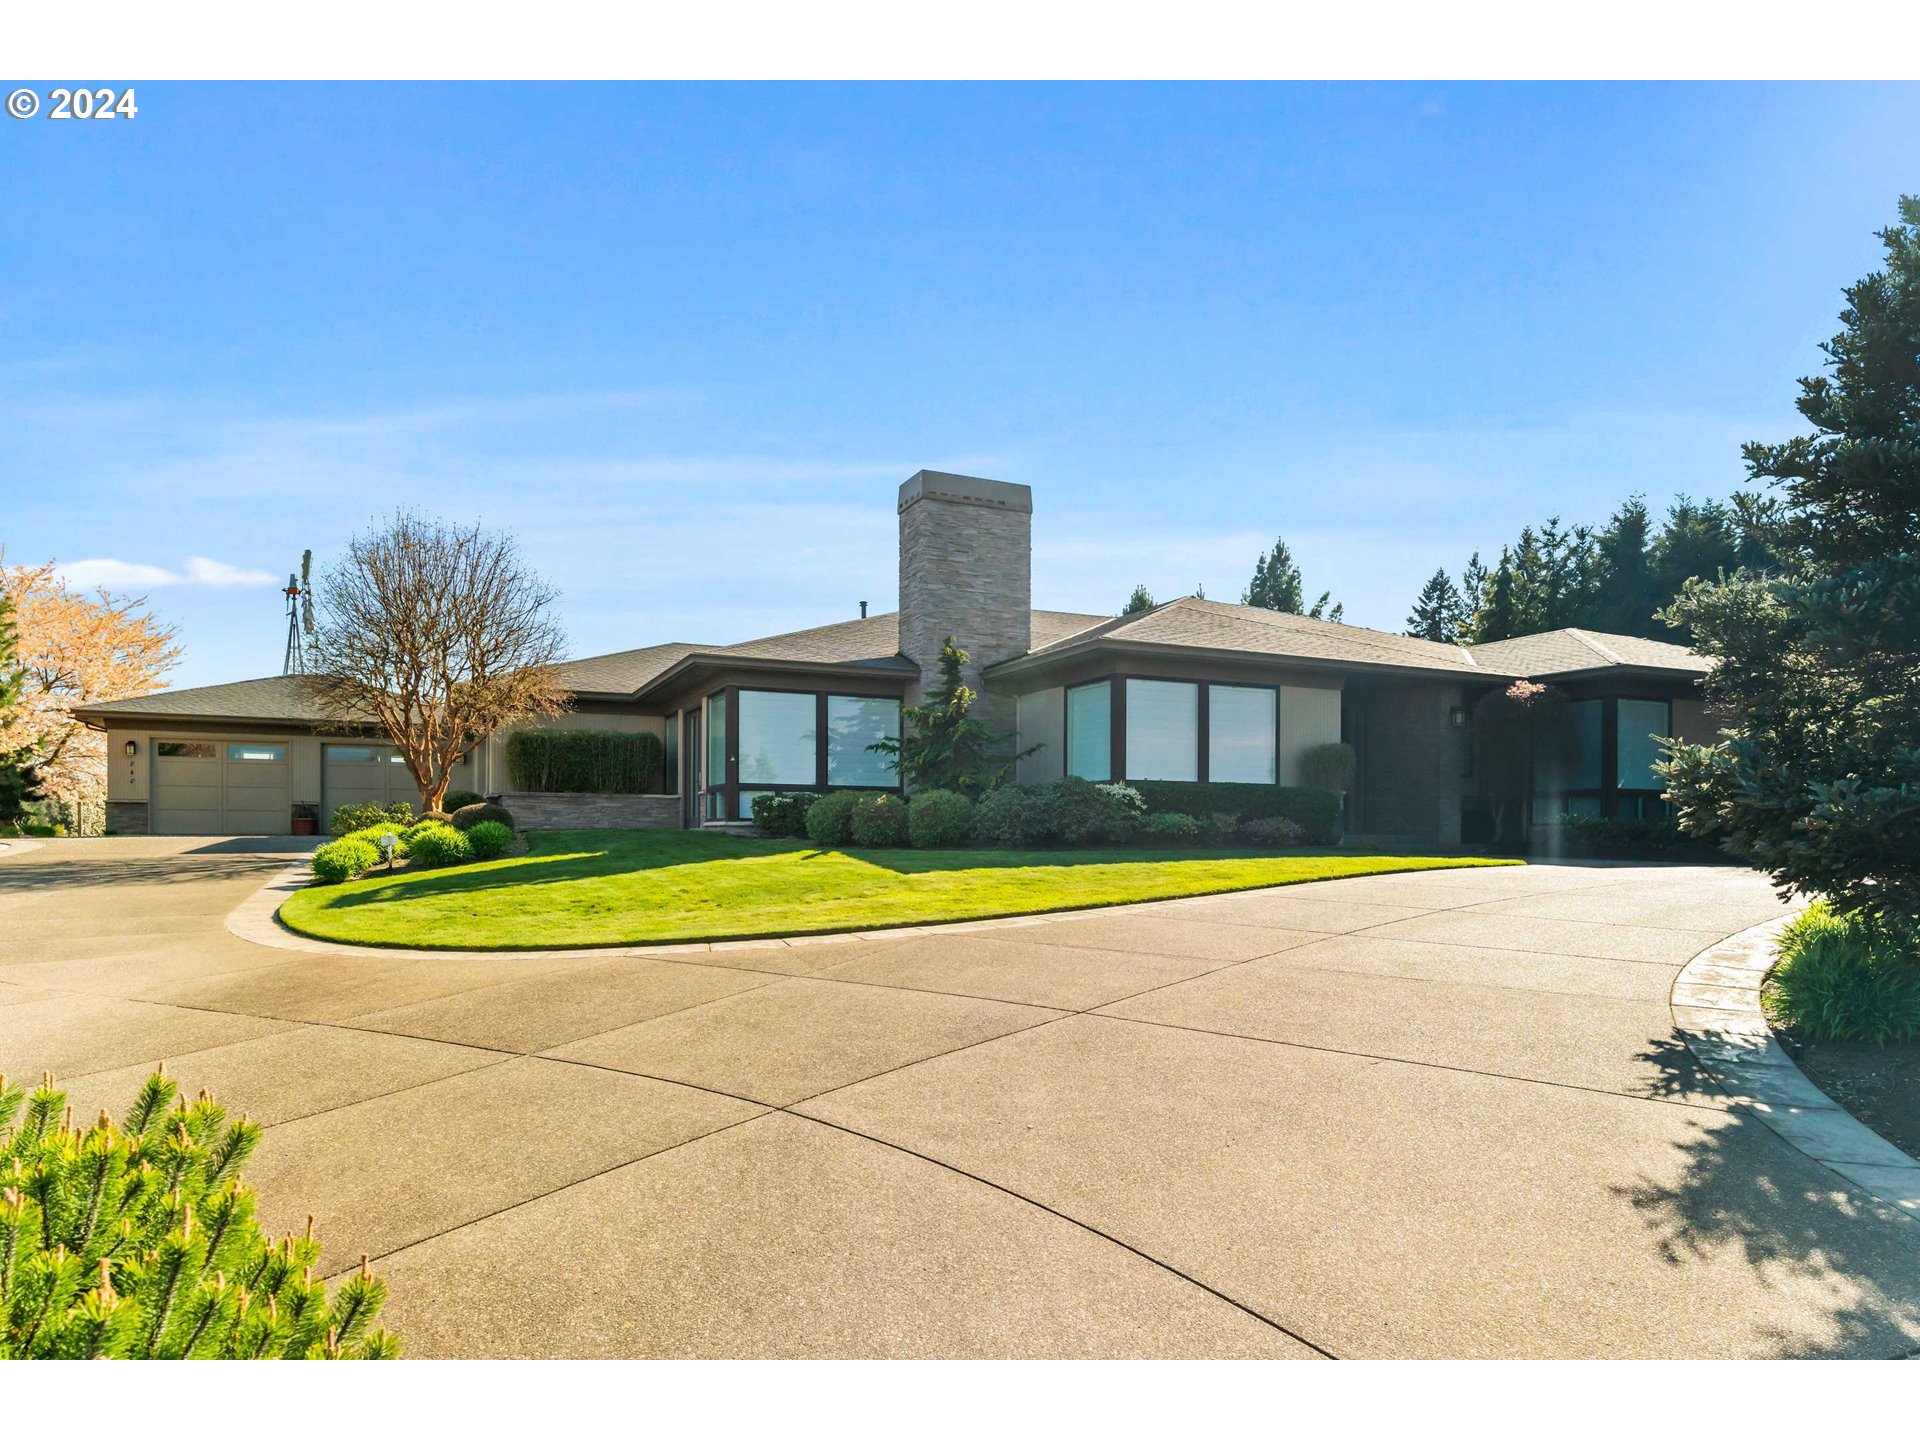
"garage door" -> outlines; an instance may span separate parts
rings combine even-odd
[[[291,828],[290,777],[285,745],[277,742],[245,742],[198,740],[160,740],[155,743],[152,783],[152,830],[162,834],[286,834]]]
[[[418,807],[419,792],[398,750],[385,745],[323,745],[323,817],[329,820],[336,809],[347,804],[371,804],[390,805],[403,802]],[[471,788],[471,760],[463,760],[455,766],[449,789]]]

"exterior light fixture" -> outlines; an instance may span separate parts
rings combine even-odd
[[[1466,727],[1467,713],[1464,707],[1455,706],[1450,708],[1449,719],[1451,728],[1460,729]]]
[[[137,754],[138,747],[136,740],[128,739],[124,745],[124,752],[127,757],[131,758]]]

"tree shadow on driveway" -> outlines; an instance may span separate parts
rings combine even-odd
[[[1700,1110],[1687,1138],[1674,1142],[1679,1171],[1609,1188],[1635,1208],[1651,1234],[1658,1254],[1670,1266],[1741,1261],[1770,1288],[1792,1287],[1807,1305],[1807,1332],[1763,1326],[1757,1337],[1770,1355],[1785,1358],[1854,1358],[1906,1356],[1920,1350],[1920,1220],[1878,1202],[1780,1139],[1751,1109],[1737,1106],[1725,1111]],[[1683,1086],[1698,1093],[1701,1071],[1685,1042],[1677,1036],[1653,1042],[1641,1056],[1670,1078],[1676,1094]]]

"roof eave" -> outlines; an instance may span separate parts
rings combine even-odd
[[[1211,646],[1190,646],[1144,641],[1130,641],[1103,637],[1067,644],[998,662],[983,671],[988,678],[1025,673],[1105,649],[1131,654],[1173,656],[1184,658],[1227,659],[1243,663],[1281,665],[1301,669],[1433,677],[1451,677],[1463,680],[1498,680],[1518,678],[1518,673],[1489,670],[1485,666],[1432,667],[1394,663],[1279,654]]]

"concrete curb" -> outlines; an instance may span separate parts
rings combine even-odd
[[[42,848],[43,842],[37,840],[15,839],[6,841],[0,841],[0,857],[23,854]]]
[[[1678,974],[1670,998],[1675,1027],[1698,1061],[1734,1100],[1736,1109],[1759,1120],[1786,1143],[1876,1199],[1920,1221],[1920,1163],[1870,1129],[1821,1092],[1775,1040],[1760,1005],[1761,985],[1773,963],[1776,937],[1795,916],[1785,916],[1739,932],[1696,955]]]

